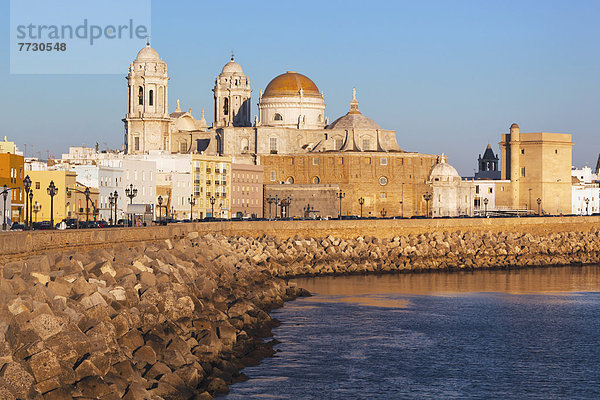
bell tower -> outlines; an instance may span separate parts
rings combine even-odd
[[[126,154],[132,154],[147,153],[151,150],[167,150],[169,145],[169,127],[170,119],[168,111],[168,85],[167,64],[159,56],[156,50],[148,44],[138,52],[136,59],[129,66],[129,73],[127,77],[128,85],[128,110],[124,121],[125,127],[125,135],[124,140]]]
[[[214,119],[213,128],[230,127],[247,127],[252,126],[250,114],[251,112],[251,90],[249,80],[244,74],[242,68],[234,59],[233,53],[231,59],[223,68],[221,73],[215,80],[215,85],[213,89],[214,95]]]

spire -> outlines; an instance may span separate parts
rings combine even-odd
[[[358,108],[358,102],[356,98],[356,90],[357,89],[353,88],[353,92],[352,99],[350,103],[350,109],[349,114],[360,114],[360,112]]]
[[[150,35],[147,35],[146,37],[147,41],[146,42],[146,46],[150,46]]]
[[[174,111],[178,112],[181,112],[180,104],[180,100],[178,98],[176,102],[177,106],[176,104],[176,110]]]

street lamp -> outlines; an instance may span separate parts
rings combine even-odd
[[[162,223],[162,209],[163,197],[159,195],[157,200],[159,208],[159,222]]]
[[[130,200],[130,205],[132,204],[132,200],[137,196],[137,192],[138,192],[137,188],[134,188],[133,184],[130,184],[130,186],[124,190],[126,195]],[[133,224],[131,220],[131,210],[129,210],[129,217],[130,225],[134,225]]]
[[[362,219],[363,215],[363,205],[365,201],[363,197],[361,197],[358,200],[359,205],[360,203],[360,216]]]
[[[537,198],[536,203],[537,201],[538,209],[538,215],[541,215],[541,202],[542,202],[541,198]],[[588,201],[589,203],[589,198]]]
[[[42,206],[36,201],[33,205],[32,207],[33,211],[35,214],[35,222],[37,222],[37,215],[40,210],[41,210]]]
[[[196,203],[196,200],[192,193],[188,199],[188,203],[190,204],[190,220],[193,221],[193,208]]]
[[[345,194],[340,188],[339,190],[336,194],[336,196],[339,200],[339,218],[341,221],[342,215],[342,200],[345,196]]]
[[[6,230],[7,226],[6,221],[6,203],[8,195],[8,189],[6,183],[4,186],[3,184],[3,189],[2,194],[4,203],[3,214],[3,230]]]
[[[54,229],[53,210],[53,198],[58,192],[58,187],[56,187],[53,181],[51,181],[47,189],[47,193],[51,198],[50,219],[51,229]]]
[[[32,224],[32,208],[34,193],[33,195],[33,190],[30,190],[29,195],[29,225],[31,228]]]
[[[115,199],[112,193],[110,193],[109,196],[109,206],[110,210],[109,225],[113,225],[113,207]],[[116,224],[116,219],[115,222]]]
[[[29,207],[28,198],[29,192],[31,188],[31,180],[28,174],[23,181],[25,193],[26,207],[26,211],[25,226],[27,227],[29,224],[29,218],[30,220],[29,213]]]
[[[117,213],[118,209],[118,192],[115,190],[113,194],[114,208],[114,214],[115,226],[118,222],[118,217]]]
[[[213,196],[211,196],[209,202],[210,200],[211,208],[211,216],[214,220],[214,205],[216,202],[216,198]]]
[[[484,216],[487,217],[487,206],[489,201],[488,198],[484,198],[483,203],[484,203],[485,211]]]
[[[275,199],[277,198],[270,196],[266,198],[266,200],[269,205],[269,219],[271,219],[272,215],[272,204],[277,200]]]
[[[585,198],[586,208],[586,215],[589,215],[589,204],[590,200],[589,198]]]
[[[282,199],[281,198],[280,204],[281,210],[280,214],[281,218],[289,217],[288,216],[288,208],[290,205],[291,201],[291,197],[288,196]]]
[[[423,193],[423,198],[426,202],[426,217],[429,217],[429,202],[432,198],[432,194],[428,192],[427,191],[424,195]]]
[[[380,212],[380,213],[383,219],[387,214],[387,212],[384,207]]]

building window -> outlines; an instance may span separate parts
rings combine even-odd
[[[502,185],[501,190],[502,191],[504,191],[504,187]]]
[[[138,92],[138,101],[139,105],[143,105],[143,100],[144,92],[143,94],[143,89],[140,85]]]
[[[229,113],[229,100],[230,99],[226,98],[224,99],[223,112],[224,115],[228,115]]]
[[[153,106],[154,101],[153,98],[153,90],[149,90],[149,106]]]
[[[555,154],[558,154],[558,150],[556,148],[555,150]]]
[[[134,149],[137,151],[141,150],[140,149],[140,142],[139,137],[136,136],[134,139]]]
[[[479,185],[476,185],[475,188],[475,193],[478,194],[480,193],[480,190]]]
[[[521,149],[521,154],[525,154],[525,149]]]
[[[183,142],[180,142],[180,153],[186,153],[187,151],[187,144],[184,140]]]
[[[488,193],[491,194],[493,193],[493,188],[491,187],[489,188],[488,189]]]
[[[370,139],[366,138],[362,140],[362,149],[363,151],[372,149],[371,148],[370,143]]]
[[[35,189],[40,189],[40,182],[36,182],[35,187],[37,188]]]
[[[333,150],[340,150],[342,148],[343,144],[343,139],[336,138],[335,140],[334,138],[334,145],[335,149]]]
[[[386,157],[384,157],[380,159],[380,165],[388,165],[388,161]]]
[[[278,113],[275,113],[273,119],[276,121],[282,121],[283,119],[282,115]]]
[[[320,182],[320,178],[317,176],[316,176],[312,178],[312,183],[315,184],[319,184]]]
[[[386,193],[384,192],[383,191],[380,195],[381,200],[382,199],[385,199],[386,197]]]
[[[270,153],[273,154],[277,154],[278,151],[277,146],[277,138],[275,137],[271,137],[270,140]]]
[[[312,161],[312,165],[319,165],[319,159],[317,158],[313,158]]]
[[[289,176],[286,180],[286,182],[289,184],[293,184],[294,182],[294,178],[290,176],[290,178]]]
[[[521,177],[525,177],[526,176],[525,173],[525,167],[521,167],[520,174],[521,172]]]
[[[388,178],[384,176],[383,176],[379,178],[379,184],[383,186],[387,185],[388,181]]]
[[[270,175],[270,179],[272,182],[276,181],[276,173],[275,171],[271,171]]]

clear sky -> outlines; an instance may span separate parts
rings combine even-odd
[[[325,94],[326,114],[331,121],[347,112],[353,86],[357,89],[360,110],[385,129],[396,130],[400,146],[406,150],[446,155],[463,176],[473,175],[477,157],[489,142],[497,152],[500,136],[516,121],[524,132],[544,131],[574,134],[573,165],[595,165],[600,149],[598,142],[600,122],[600,1],[349,1],[157,1],[152,2],[151,44],[168,64],[170,79],[169,96],[171,110],[179,98],[183,109],[191,108],[197,118],[205,107],[207,121],[212,121],[213,84],[223,65],[229,60],[231,49],[249,77],[253,92],[253,116],[257,113],[258,92],[274,77],[290,69],[308,75]],[[0,54],[1,61],[0,84],[1,136],[8,136],[30,155],[49,152],[58,157],[72,145],[122,147],[124,117],[127,105],[126,62],[120,75],[10,75],[9,70],[9,1],[2,0]]]

